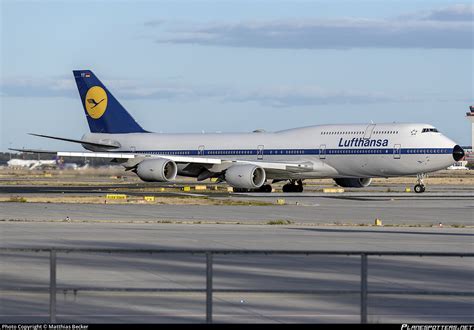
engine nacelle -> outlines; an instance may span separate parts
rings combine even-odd
[[[333,180],[340,186],[343,187],[357,188],[361,188],[366,187],[370,185],[372,181],[372,178],[337,178]]]
[[[249,164],[245,164],[241,165],[234,165],[228,168],[225,173],[225,179],[227,183],[233,187],[237,188],[254,189],[259,188],[265,183],[266,179],[266,174],[263,168],[255,165]]]
[[[176,163],[171,160],[162,158],[155,159],[150,159],[142,161],[138,164],[136,169],[136,173],[141,180],[149,182],[165,182],[169,181],[174,180],[177,174],[178,169]]]

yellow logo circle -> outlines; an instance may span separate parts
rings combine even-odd
[[[107,95],[104,89],[98,86],[92,86],[87,92],[85,99],[85,107],[89,115],[94,119],[98,119],[105,113],[107,106]]]

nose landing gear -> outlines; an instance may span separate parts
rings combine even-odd
[[[421,193],[425,192],[426,188],[424,183],[423,180],[426,176],[426,174],[422,173],[418,174],[417,175],[417,183],[414,187],[414,191],[417,193]]]

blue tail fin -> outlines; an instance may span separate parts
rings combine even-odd
[[[73,72],[91,132],[96,133],[144,133],[146,132],[134,119],[90,70],[75,70]]]

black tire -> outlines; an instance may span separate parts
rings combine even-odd
[[[272,186],[267,184],[263,185],[259,188],[252,191],[257,192],[267,193],[272,192]]]
[[[303,185],[287,184],[283,186],[282,189],[283,192],[303,192]]]
[[[238,193],[242,193],[249,192],[249,189],[243,188],[234,188],[234,192]]]
[[[425,190],[426,189],[424,185],[422,185],[418,184],[414,186],[414,189],[415,193],[423,193]]]
[[[290,183],[286,184],[285,184],[282,189],[284,193],[285,192],[295,192],[295,185]]]

